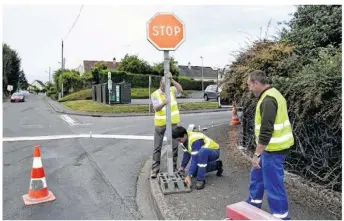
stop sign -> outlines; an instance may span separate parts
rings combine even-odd
[[[150,19],[147,23],[147,37],[148,41],[152,43],[158,50],[173,51],[177,49],[181,45],[185,39],[185,31],[183,22],[175,15],[172,13],[158,13]]]

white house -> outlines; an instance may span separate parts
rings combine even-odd
[[[77,67],[78,68],[73,69],[79,72],[81,76],[85,73],[91,70],[92,66],[96,64],[98,62],[105,62],[107,67],[110,69],[117,69],[120,63],[119,61],[118,63],[114,57],[112,61],[105,61],[87,60],[83,60],[81,64]]]
[[[40,90],[41,90],[46,86],[41,82],[43,81],[37,80],[33,81],[33,82],[29,87],[29,89],[34,86],[35,86]]]

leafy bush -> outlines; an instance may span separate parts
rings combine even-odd
[[[236,61],[233,62],[230,68],[230,70],[225,76],[223,87],[223,92],[221,97],[226,98],[232,101],[239,102],[242,96],[244,96],[248,93],[247,84],[246,85],[248,74],[249,72],[257,69],[265,71],[268,75],[272,77],[277,76],[282,76],[287,77],[290,75],[287,64],[280,62],[292,55],[293,47],[288,45],[284,43],[280,43],[267,40],[262,40],[258,41],[254,41],[251,48],[240,51],[236,57]]]
[[[292,125],[295,142],[286,159],[286,169],[311,181],[316,182],[331,190],[341,191],[342,167],[342,124],[341,81],[342,57],[341,46],[338,42],[341,37],[341,29],[335,29],[326,34],[330,21],[336,24],[341,23],[341,13],[337,13],[339,8],[335,6],[326,7],[306,6],[299,6],[296,18],[291,22],[292,26],[290,33],[284,33],[280,40],[274,41],[265,39],[256,41],[247,49],[241,50],[232,64],[229,73],[224,77],[223,92],[228,99],[236,102],[243,107],[242,124],[243,145],[251,151],[255,150],[254,135],[254,118],[257,101],[248,90],[246,83],[248,73],[256,69],[265,71],[270,79],[270,83],[284,95],[287,101],[290,120]],[[314,34],[307,26],[298,26],[300,19],[313,16],[312,23],[319,26]],[[327,14],[336,9],[336,16],[322,17],[318,15]],[[297,38],[287,39],[298,34]],[[313,53],[303,53],[308,50]],[[333,38],[329,36],[337,36]]]
[[[288,168],[294,172],[310,178],[311,180],[316,181],[332,189],[341,190],[342,152],[342,108],[341,97],[342,79],[341,75],[342,63],[341,64],[342,53],[339,51],[333,55],[324,52],[319,59],[313,60],[314,61],[295,74],[295,78],[291,79],[289,83],[285,85],[285,89],[282,89],[288,101],[291,119],[294,121],[293,128],[296,144],[288,158]]]
[[[59,102],[71,101],[78,100],[91,100],[92,98],[92,93],[91,89],[84,89],[86,90],[77,91],[79,92],[72,93],[59,99]]]

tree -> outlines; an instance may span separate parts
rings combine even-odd
[[[18,86],[19,77],[21,66],[21,60],[17,52],[16,51],[11,49],[7,44],[3,44],[3,92],[7,92],[7,85],[13,85],[13,91],[16,91]]]
[[[40,89],[35,86],[33,86],[33,90],[37,95],[40,91]]]
[[[22,69],[19,74],[19,85],[20,89],[24,89],[25,90],[27,89],[29,85],[24,72]]]
[[[98,62],[93,65],[91,69],[92,79],[92,80],[94,83],[95,84],[99,84],[100,82],[100,75],[102,71],[104,71],[108,70],[108,68],[105,62],[101,61],[102,62]]]
[[[44,88],[47,93],[47,96],[52,97],[50,98],[57,99],[58,97],[58,93],[54,84],[50,82],[48,82],[45,87],[46,88]]]
[[[148,62],[145,61],[139,58],[138,56],[134,55],[129,56],[131,55],[126,54],[124,58],[122,59],[118,69],[119,71],[123,71],[136,74],[152,74],[152,69]]]
[[[177,63],[173,57],[171,57],[170,60],[170,71],[174,77],[175,76],[178,77],[180,72],[180,70],[177,65]],[[153,73],[163,76],[164,74],[164,62],[160,62],[153,65],[152,70],[153,68]]]
[[[289,22],[285,22],[289,29],[288,31],[285,27],[282,33],[281,39],[297,46],[298,51],[302,54],[317,54],[317,48],[330,46],[337,47],[341,46],[342,40],[342,5],[302,5],[297,7],[297,11],[293,14],[293,18]]]
[[[230,71],[225,79],[223,91],[230,99],[235,100],[243,107],[242,119],[243,129],[242,128],[244,146],[253,152],[255,148],[254,133],[254,124],[255,108],[257,100],[253,98],[246,85],[247,74],[254,69],[259,69],[266,72],[273,86],[279,90],[287,100],[289,117],[293,130],[295,142],[286,159],[286,169],[290,172],[300,175],[310,181],[314,181],[326,188],[341,192],[342,150],[342,114],[341,94],[342,82],[341,21],[341,6],[332,6],[299,6],[291,21],[286,23],[290,27],[282,32],[280,39],[268,40],[264,39],[255,42],[246,49],[241,50],[230,67]]]
[[[83,82],[78,72],[73,70],[68,70],[64,71],[62,79],[63,79],[64,89],[64,94],[68,94],[68,93],[77,91],[82,89],[83,87]]]
[[[66,95],[71,91],[76,91],[82,88],[83,88],[84,85],[81,77],[79,73],[80,72],[78,72],[74,70],[64,69],[63,73],[62,75],[61,69],[58,69],[58,70],[54,72],[53,77],[55,83],[56,91],[60,92],[61,91],[62,81],[63,83],[63,91],[64,95]]]

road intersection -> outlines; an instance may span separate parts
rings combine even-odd
[[[138,211],[136,203],[136,184],[138,175],[142,166],[152,154],[153,136],[153,116],[147,116],[112,118],[105,117],[73,116],[56,113],[44,100],[42,96],[31,95],[27,102],[10,104],[5,102],[3,110],[3,137],[4,181],[3,186],[4,192],[4,219],[138,219],[142,217]],[[28,207],[23,204],[22,195],[26,194],[29,187],[33,148],[36,144],[40,146],[48,187],[57,198],[55,202]],[[206,127],[226,123],[232,118],[229,111],[221,112],[181,115],[182,125],[186,126],[192,123]]]

